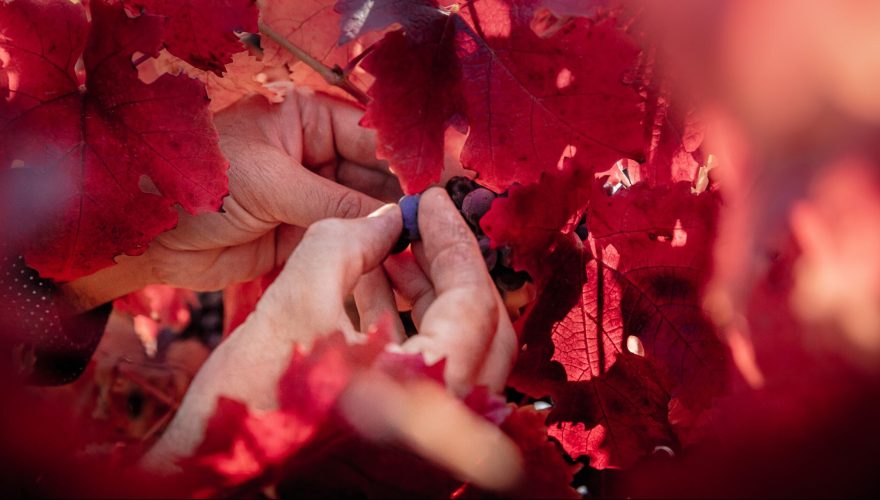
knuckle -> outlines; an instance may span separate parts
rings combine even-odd
[[[473,262],[476,250],[473,248],[474,242],[466,240],[455,240],[437,252],[431,264],[433,271],[441,271],[445,269],[469,269],[473,266]]]
[[[352,191],[346,191],[339,197],[331,202],[334,204],[329,212],[340,218],[346,219],[359,217],[362,213],[364,207],[362,198],[359,194]]]

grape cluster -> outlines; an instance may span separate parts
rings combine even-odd
[[[480,220],[489,210],[493,201],[498,197],[504,197],[507,193],[497,194],[465,177],[452,177],[446,184],[447,192],[476,237],[486,265],[497,287],[508,293],[519,289],[530,279],[527,273],[511,269],[511,249],[507,246],[498,249],[492,248],[489,237],[485,235],[480,226]],[[411,242],[419,239],[418,224],[418,208],[420,195],[411,195],[402,197],[399,203],[402,212],[404,227],[402,235],[393,251],[396,253],[404,250]]]

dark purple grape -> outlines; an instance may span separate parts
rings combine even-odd
[[[581,223],[583,224],[578,225],[575,231],[577,235],[582,241],[587,239],[588,234],[588,230],[586,224]]]
[[[482,217],[490,208],[492,203],[496,197],[493,192],[485,188],[477,188],[467,195],[464,199],[462,203],[461,211],[465,218],[475,227],[479,227],[479,222]]]
[[[457,176],[449,179],[446,185],[446,190],[452,200],[458,209],[461,209],[464,198],[472,191],[478,187],[474,181],[462,176]]]
[[[489,238],[485,236],[481,236],[478,240],[479,247],[485,262],[488,270],[491,271],[497,265],[498,251],[491,248],[491,244]]]
[[[408,195],[404,196],[399,200],[399,204],[402,214],[404,231],[408,233],[411,241],[415,241],[419,239],[418,214],[418,209],[420,197],[420,193],[415,195]]]
[[[403,230],[398,240],[392,249],[392,253],[399,253],[406,249],[409,244],[420,239],[418,223],[418,207],[420,198],[420,194],[408,195],[401,198],[398,203],[401,210],[403,222]]]
[[[496,285],[503,290],[510,292],[517,290],[523,286],[528,279],[528,274],[522,271],[515,271],[507,267],[505,267],[498,265],[493,274]]]

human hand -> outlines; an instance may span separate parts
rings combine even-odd
[[[434,187],[420,197],[419,223],[422,240],[413,244],[412,251],[391,257],[380,267],[401,230],[399,208],[388,207],[377,213],[388,217],[386,225],[378,225],[384,219],[376,215],[362,221],[327,220],[313,227],[309,237],[303,240],[278,280],[289,284],[270,287],[257,307],[257,312],[274,332],[289,330],[291,315],[300,327],[293,340],[308,343],[320,334],[339,330],[351,334],[356,331],[344,309],[344,299],[353,292],[363,328],[370,325],[386,313],[397,319],[397,308],[392,288],[413,305],[413,318],[419,334],[405,340],[402,325],[394,323],[403,351],[425,353],[430,360],[446,358],[446,380],[459,394],[464,394],[475,384],[486,385],[495,390],[502,390],[515,355],[516,339],[513,327],[486,267],[475,238],[444,190]]]
[[[352,292],[363,320],[397,312],[392,289],[382,265],[402,229],[400,210],[391,204],[363,219],[328,219],[312,225],[274,283],[267,290],[254,313],[212,355],[197,376],[171,426],[145,462],[159,468],[195,451],[218,395],[238,399],[259,410],[277,408],[276,383],[290,361],[294,344],[309,344],[319,337],[339,330],[350,336],[361,335],[345,313],[343,301]],[[474,237],[443,189],[431,189],[422,195],[419,223],[423,241],[415,246],[413,259],[399,258],[395,270],[406,272],[392,279],[415,304],[420,333],[402,343],[402,349],[434,357],[446,356],[446,381],[459,395],[475,384],[485,384],[497,390],[503,387],[515,354],[516,336],[486,269]],[[449,393],[425,386],[399,383],[380,373],[369,373],[355,381],[343,395],[339,405],[344,414],[355,416],[352,423],[367,435],[400,440],[420,454],[474,480],[498,487],[506,478],[485,479],[499,471],[518,470],[515,448],[495,427],[475,416]],[[492,461],[464,451],[474,449],[493,450]],[[422,415],[417,426],[407,424],[412,414]]]
[[[117,265],[66,285],[67,296],[82,309],[87,309],[150,284],[159,283],[199,290],[218,290],[229,284],[249,280],[282,265],[308,225],[323,218],[363,216],[381,206],[382,201],[396,200],[402,194],[396,179],[388,170],[386,164],[375,158],[375,132],[357,125],[363,112],[351,104],[326,96],[299,89],[280,104],[271,104],[260,96],[245,99],[217,114],[215,121],[223,151],[230,162],[229,177],[230,195],[224,199],[223,212],[192,216],[180,211],[178,227],[157,237],[143,256],[120,257]]]

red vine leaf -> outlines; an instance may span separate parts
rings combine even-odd
[[[558,239],[538,284],[542,292],[528,312],[518,324],[524,346],[510,381],[518,389],[538,397],[550,396],[555,404],[548,418],[551,434],[559,440],[566,452],[573,456],[588,455],[594,468],[626,467],[657,445],[669,445],[675,441],[667,421],[668,392],[659,380],[656,370],[644,359],[628,353],[623,345],[623,323],[619,304],[620,290],[614,280],[598,261],[569,234]]]
[[[338,35],[339,15],[333,10],[334,0],[300,0],[293,2],[282,0],[266,0],[261,4],[260,19],[278,33],[316,59],[331,67],[335,64],[343,65],[346,61],[342,52],[337,49],[336,42]],[[262,37],[261,43],[265,52],[266,63],[293,63],[297,61],[290,53],[267,37]]]
[[[399,31],[391,32],[375,45],[375,49],[363,62],[362,67],[377,78],[368,93],[372,99],[361,124],[376,129],[378,134],[378,157],[388,160],[406,193],[419,193],[438,180],[442,174],[444,153],[444,132],[460,108],[458,89],[459,70],[453,51],[452,20],[442,17],[431,26],[431,31],[438,33],[433,42],[417,43]]]
[[[28,262],[45,276],[67,281],[113,264],[113,257],[123,252],[134,255],[142,253],[153,237],[177,224],[177,216],[171,205],[178,203],[190,213],[201,213],[218,209],[227,191],[226,162],[219,149],[203,85],[187,77],[165,75],[149,86],[140,81],[130,59],[133,53],[155,54],[161,46],[162,19],[148,14],[129,19],[121,6],[99,1],[90,1],[91,23],[87,22],[84,7],[62,0],[39,2],[23,0],[0,5],[0,49],[2,92],[9,96],[0,103],[0,132],[5,137],[0,147],[0,164],[5,168],[22,161],[24,167],[52,173],[55,181],[67,186],[65,196],[55,201],[65,207],[60,215],[41,228],[26,255]],[[160,194],[151,194],[142,189],[143,176],[149,179]],[[82,55],[84,74],[75,66]]]
[[[687,406],[706,407],[725,385],[726,352],[702,308],[702,293],[711,270],[711,252],[718,206],[718,198],[709,192],[698,196],[691,194],[689,181],[670,186],[650,189],[642,182],[614,196],[600,195],[594,197],[588,219],[589,226],[598,246],[613,246],[621,256],[618,264],[606,266],[612,278],[621,285],[620,307],[627,335],[637,336],[643,344],[646,358],[651,359],[672,382],[672,396],[682,398]]]
[[[573,476],[581,466],[568,464],[560,452],[559,447],[547,438],[547,429],[544,424],[545,414],[529,406],[516,409],[501,425],[502,430],[512,438],[522,452],[525,464],[523,486],[514,493],[518,498],[581,498],[580,494],[572,488]]]
[[[673,184],[677,182],[695,182],[700,165],[706,160],[700,149],[705,132],[704,125],[693,110],[683,111],[681,106],[671,106],[669,95],[663,95],[661,90],[653,87],[664,87],[664,81],[648,87],[648,98],[646,104],[646,125],[647,160],[639,169],[642,180],[652,185]]]
[[[209,111],[215,113],[231,105],[246,96],[253,94],[261,94],[271,102],[276,103],[282,102],[285,96],[293,87],[290,73],[285,65],[275,67],[265,64],[260,58],[249,51],[240,52],[232,55],[232,62],[228,63],[224,74],[219,76],[210,71],[199,69],[171,54],[165,49],[156,57],[146,59],[138,65],[139,78],[146,83],[151,83],[165,73],[176,75],[182,72],[203,82],[210,100]]]
[[[366,69],[378,79],[369,93],[377,99],[368,108],[368,125],[379,131],[379,149],[411,193],[440,180],[444,158],[438,153],[445,129],[457,114],[464,116],[470,131],[460,158],[465,167],[478,171],[480,182],[499,192],[516,182],[527,184],[537,181],[542,173],[554,171],[564,151],[571,157],[574,148],[595,167],[607,168],[622,157],[641,158],[643,154],[643,102],[635,87],[624,82],[636,67],[639,49],[610,19],[597,23],[584,19],[573,20],[550,37],[539,37],[531,27],[536,2],[503,2],[499,0],[484,0],[439,18],[415,37],[406,32],[385,40]]]
[[[343,415],[334,408],[338,399],[350,382],[367,370],[381,371],[396,380],[430,380],[442,385],[444,362],[427,365],[420,354],[393,353],[383,350],[391,338],[391,318],[385,317],[368,335],[364,344],[349,344],[342,333],[338,332],[316,341],[308,354],[297,348],[285,373],[280,377],[278,385],[279,410],[258,412],[237,401],[221,398],[197,453],[182,465],[200,478],[196,494],[203,496],[225,491],[257,491],[263,486],[292,478],[320,492],[354,491],[377,496],[386,496],[395,492],[406,496],[447,495],[460,485],[444,471],[402,448],[361,436],[344,419],[361,418],[358,412]],[[500,397],[478,386],[464,401],[475,412],[495,423],[503,421],[511,411]],[[311,476],[310,472],[331,469],[338,469],[330,482]],[[414,471],[409,480],[400,480],[400,471]]]
[[[207,497],[224,490],[238,487],[263,475],[269,475],[289,453],[302,447],[315,432],[315,423],[300,420],[284,412],[269,412],[264,414],[252,412],[245,404],[222,396],[218,400],[215,412],[208,423],[204,439],[193,458],[188,459],[183,465],[193,476],[203,478],[198,483],[201,489],[196,491],[196,496]]]
[[[401,24],[409,36],[418,39],[424,36],[431,37],[427,33],[438,18],[444,17],[435,0],[337,0],[335,10],[341,15],[338,45],[343,45],[371,31],[380,31],[396,23]]]
[[[226,70],[225,65],[232,62],[232,55],[245,49],[234,31],[257,32],[258,11],[254,0],[124,0],[127,5],[143,9],[147,12],[165,17],[165,30],[163,36],[163,41],[169,52],[185,60],[197,68],[214,72],[219,76]]]
[[[370,334],[366,343],[361,345],[349,345],[342,333],[338,332],[315,342],[308,354],[297,348],[287,369],[278,382],[279,410],[263,412],[254,411],[243,403],[223,397],[219,398],[216,410],[208,423],[204,438],[194,456],[185,460],[182,465],[190,472],[201,477],[199,495],[213,495],[230,488],[239,488],[251,483],[265,484],[278,479],[285,463],[305,446],[316,434],[322,425],[330,419],[336,401],[355,373],[370,366],[390,339],[387,327],[380,327]]]
[[[675,436],[668,422],[668,410],[669,396],[662,384],[658,381],[655,370],[646,359],[627,353],[621,353],[612,367],[606,372],[590,381],[564,384],[554,393],[555,406],[548,418],[549,434],[558,440],[568,454],[575,457],[585,455],[591,457],[590,466],[599,469],[628,467],[657,446],[675,447]]]
[[[264,96],[271,102],[278,103],[283,101],[286,95],[293,87],[287,66],[277,67],[268,66],[261,60],[246,52],[233,54],[231,63],[227,64],[225,73],[222,78],[207,72],[203,73],[206,89],[211,100],[210,108],[213,113],[233,104],[243,97],[253,94],[260,94]]]
[[[546,258],[546,253],[562,230],[566,228],[573,215],[584,209],[589,201],[592,185],[592,172],[577,165],[576,160],[566,159],[563,170],[555,170],[542,174],[538,183],[527,185],[514,185],[509,188],[507,198],[497,198],[479,224],[496,246],[510,245],[513,249],[513,262],[517,269],[530,271],[536,277],[539,273],[540,261]]]
[[[362,52],[363,48],[382,37],[380,33],[368,34],[362,37],[358,43],[348,44],[342,47],[338,46],[340,16],[333,8],[336,0],[262,0],[261,5],[261,21],[275,32],[328,68],[346,68],[351,60]],[[350,100],[351,96],[337,86],[330,84],[312,68],[303,63],[286,49],[267,36],[263,36],[260,42],[264,51],[263,62],[270,68],[290,67],[293,79],[297,84],[307,86],[315,90],[329,93]],[[371,83],[365,72],[354,67],[345,77],[358,88],[365,89]]]
[[[474,2],[467,11],[469,28],[458,32],[457,47],[462,69],[462,89],[470,132],[461,157],[464,166],[480,172],[480,181],[501,192],[513,182],[530,183],[537,181],[541,173],[554,169],[563,153],[571,146],[594,167],[601,170],[623,157],[638,158],[643,155],[641,98],[633,87],[623,82],[636,65],[639,49],[615,24],[613,19],[594,23],[585,19],[573,20],[550,38],[540,38],[531,28],[533,6],[508,5],[498,0]]]
[[[691,195],[689,182],[654,189],[641,182],[610,197],[597,187],[590,199],[587,222],[591,234],[585,249],[573,235],[558,232],[531,270],[541,291],[534,304],[518,324],[524,346],[512,380],[516,387],[537,397],[550,395],[556,404],[548,421],[557,424],[553,432],[571,455],[588,454],[593,468],[625,467],[658,445],[676,446],[677,441],[668,417],[671,397],[695,413],[706,408],[725,386],[726,352],[700,307],[702,290],[709,268],[717,199],[711,194]],[[642,351],[639,357],[629,350],[639,351],[630,336],[638,338]],[[692,432],[684,426],[674,432]]]
[[[612,4],[614,0],[540,0],[539,5],[547,8],[558,16],[573,16],[590,17],[594,16],[599,9],[606,8]]]

